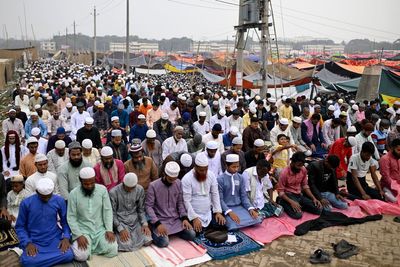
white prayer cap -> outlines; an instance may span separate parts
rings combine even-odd
[[[227,107],[231,107],[231,104],[230,103],[226,103],[225,105],[225,109]]]
[[[226,113],[225,109],[220,109],[219,112],[220,117],[221,116],[225,116],[226,114]]]
[[[89,139],[84,139],[82,142],[82,147],[86,149],[88,149],[92,148],[93,144],[91,140]]]
[[[214,141],[209,141],[208,143],[207,141],[206,148],[208,149],[214,150],[212,149],[218,149],[219,145],[218,142]]]
[[[251,107],[249,111],[253,114],[255,114],[257,111],[255,107]]]
[[[223,96],[227,97],[226,96],[228,95],[227,92],[223,92],[223,94],[222,92]]]
[[[57,140],[55,143],[55,148],[56,148],[60,149],[65,148],[66,145],[64,141],[62,140]]]
[[[386,109],[386,112],[391,113],[389,114],[395,115],[395,113],[396,113],[392,107],[390,107]]]
[[[88,118],[85,118],[85,123],[91,125],[94,123],[94,119],[90,117],[86,117]]]
[[[146,119],[145,115],[141,114],[138,116],[138,119]]]
[[[36,137],[30,136],[32,137],[29,137],[27,141],[27,145],[31,143],[38,143],[38,141]]]
[[[146,134],[146,138],[151,138],[149,139],[156,138],[156,132],[153,130],[151,129],[147,131]]]
[[[236,137],[232,140],[232,144],[235,145],[243,145],[243,141],[242,138],[237,136],[238,137]]]
[[[101,102],[97,100],[94,102],[94,106],[96,106],[97,107],[100,103]]]
[[[338,102],[340,104],[342,104],[344,102],[343,99],[339,99]]]
[[[16,175],[12,177],[11,178],[11,182],[23,182],[25,181],[23,176],[21,175]]]
[[[329,105],[328,110],[333,111],[335,111],[335,107],[333,105]]]
[[[207,100],[205,99],[203,100],[202,100],[201,104],[204,106],[208,105],[207,104]]]
[[[193,162],[193,158],[189,154],[185,153],[181,155],[180,160],[181,164],[185,167],[187,167],[187,168],[191,166]]]
[[[318,97],[317,96],[316,101],[320,102],[322,100],[320,99],[322,98]]]
[[[16,110],[12,108],[7,112],[11,113],[12,112],[16,112]]]
[[[134,187],[136,186],[138,182],[138,178],[136,174],[132,172],[125,174],[123,181],[123,184],[128,187]]]
[[[359,109],[359,107],[358,106],[354,104],[353,106],[352,104],[352,109],[356,111],[360,110]]]
[[[36,190],[42,195],[49,195],[53,192],[54,188],[54,182],[49,178],[43,178],[39,180],[36,185]]]
[[[212,102],[213,106],[218,106],[219,104],[219,102],[218,101],[214,101]]]
[[[168,113],[162,113],[161,118],[164,120],[168,120],[169,118],[169,117]]]
[[[255,98],[256,101],[260,100],[262,98],[258,95],[256,95]]]
[[[234,136],[237,136],[239,131],[237,127],[236,126],[232,126],[230,129],[230,133]]]
[[[328,100],[327,103],[327,104],[331,105],[329,104],[333,104],[333,101],[332,100]]]
[[[394,104],[395,105],[399,106],[400,105],[400,101],[395,101]]]
[[[347,130],[348,133],[356,133],[357,131],[355,126],[350,126]]]
[[[108,156],[112,156],[113,154],[113,152],[112,148],[108,146],[104,146],[101,150],[101,156],[107,157]]]
[[[396,123],[396,126],[400,126],[400,121],[399,119]]]
[[[272,103],[276,103],[276,99],[274,98],[268,98],[268,102]]]
[[[295,116],[294,118],[293,116],[293,122],[300,123],[302,123],[302,119],[299,117]]]
[[[30,114],[31,118],[33,116],[38,116],[38,113],[36,112],[31,112]]]
[[[73,104],[72,106],[72,102],[71,104],[70,102],[66,104],[67,109],[68,108],[72,108]]]
[[[352,147],[356,146],[357,144],[356,138],[353,136],[351,136],[347,138],[348,142],[351,146]]]
[[[119,120],[119,117],[118,116],[114,116],[112,117],[111,118],[111,122],[118,120]]]
[[[239,155],[235,154],[228,154],[226,157],[226,162],[228,163],[239,162]]]
[[[167,163],[165,167],[165,174],[169,176],[170,177],[178,177],[180,171],[180,167],[179,164],[173,161],[171,161]]]
[[[208,160],[207,156],[203,153],[200,153],[196,155],[195,161],[195,165],[199,167],[207,167],[208,165]]]
[[[350,104],[355,104],[355,100],[350,100]]]
[[[310,100],[310,104],[314,105],[315,103],[315,101],[314,100]]]
[[[396,114],[399,115],[400,113],[400,109],[397,109]]]
[[[121,130],[117,129],[111,131],[111,136],[114,137],[122,136],[122,134]]]
[[[95,172],[93,168],[91,167],[85,167],[81,169],[79,173],[79,177],[82,179],[88,179],[95,178]]]
[[[34,110],[39,109],[41,108],[41,105],[37,104],[33,107],[36,109]]]
[[[177,130],[181,131],[184,131],[184,128],[181,126],[179,125],[175,127],[174,130],[175,131],[179,131]]]
[[[206,112],[203,111],[199,113],[199,117],[206,117]]]
[[[258,147],[262,147],[266,145],[265,144],[263,140],[261,139],[256,139],[254,142],[254,146]]]
[[[31,135],[35,136],[40,135],[41,132],[39,128],[36,127],[31,130]]]
[[[287,118],[281,118],[279,121],[280,124],[284,125],[288,125],[289,123],[289,122]]]
[[[48,160],[47,156],[43,154],[39,153],[35,156],[35,163],[38,162],[44,161]]]

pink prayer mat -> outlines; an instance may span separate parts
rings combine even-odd
[[[390,203],[379,200],[373,199],[369,199],[371,200],[354,200],[352,204],[350,205],[355,205],[360,207],[369,215],[374,215],[378,214],[387,215],[393,215],[397,216],[400,215],[400,205],[395,203]]]
[[[174,266],[182,263],[187,260],[200,257],[206,254],[207,250],[202,247],[191,241],[187,241],[177,237],[171,237],[169,245],[165,248],[160,248],[154,245],[150,246],[157,254],[161,258],[168,261],[174,265]]]

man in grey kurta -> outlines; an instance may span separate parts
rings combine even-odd
[[[62,140],[58,140],[55,145],[55,148],[51,150],[47,153],[48,161],[48,170],[56,174],[58,169],[65,161],[66,163],[69,159],[69,153],[68,148],[65,148],[65,142]]]
[[[140,249],[144,245],[146,246],[151,244],[150,230],[146,218],[144,201],[145,203],[145,192],[142,186],[137,184],[138,179],[135,173],[129,173],[124,176],[123,183],[116,186],[109,191],[110,198],[113,212],[113,225],[114,229],[117,233],[118,251],[132,251]]]
[[[74,141],[69,144],[69,161],[64,162],[57,170],[58,180],[60,191],[62,197],[67,200],[70,192],[75,188],[80,185],[79,174],[80,170],[85,167],[91,167],[89,163],[88,163],[82,159],[82,148],[78,142]]]
[[[146,211],[149,217],[151,223],[153,242],[157,247],[167,247],[169,243],[168,235],[176,234],[181,238],[187,240],[193,240],[195,237],[195,233],[191,225],[187,216],[187,212],[183,200],[183,194],[181,185],[181,181],[177,179],[180,171],[178,163],[171,161],[165,165],[165,176],[155,181],[151,182],[146,197]]]

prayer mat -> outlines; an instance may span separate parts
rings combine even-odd
[[[109,258],[103,256],[93,255],[91,260],[87,261],[89,267],[90,266],[96,267],[101,266],[126,267],[155,267],[154,263],[148,255],[141,249],[136,251],[130,252],[119,252],[117,257]]]
[[[15,267],[21,267],[19,255],[13,251],[9,250],[11,251],[0,251],[0,266]]]
[[[396,216],[400,215],[400,205],[396,203],[390,203],[375,199],[372,199],[368,200],[355,200],[349,205],[355,205],[360,207],[369,215],[374,215],[378,214],[387,215],[392,215]]]
[[[7,230],[1,230],[0,233],[0,251],[3,251],[9,248],[15,247],[18,246],[19,242],[17,235],[14,228],[10,228]]]
[[[61,264],[53,266],[56,267],[87,267],[90,266],[86,263],[88,262],[82,262],[76,261],[74,260],[73,262],[69,263]]]
[[[259,250],[263,247],[259,243],[255,241],[240,231],[234,232],[228,232],[228,240],[223,243],[214,243],[205,238],[203,233],[196,237],[195,242],[205,248],[212,259],[217,260],[222,260],[227,259],[234,256],[243,255]],[[236,237],[236,242],[229,242],[229,235],[232,235]]]

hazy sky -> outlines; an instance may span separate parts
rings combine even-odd
[[[273,2],[278,39],[300,36],[307,36],[331,38],[336,41],[364,38],[377,41],[384,40],[393,41],[400,38],[400,21],[397,16],[400,9],[400,0],[273,0]],[[93,36],[93,30],[93,5],[97,6],[97,35],[114,35],[125,36],[126,0],[0,0],[0,36],[4,39],[4,25],[6,25],[9,37],[21,38],[21,26],[25,36],[24,3],[26,12],[26,26],[28,34],[28,38],[33,39],[31,23],[37,39],[50,38],[54,35],[65,34],[65,28],[68,27],[68,33],[72,33],[73,29],[72,24],[75,19],[77,26],[77,32]],[[214,0],[130,0],[130,33],[145,38],[157,39],[186,36],[198,40],[214,40],[231,39],[234,34],[233,26],[237,24],[238,18],[238,6],[220,3]],[[237,4],[240,0],[223,0]],[[19,17],[21,22],[20,28]]]

